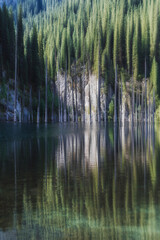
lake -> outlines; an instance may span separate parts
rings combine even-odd
[[[133,129],[126,125],[125,127],[115,127],[111,124],[103,125],[50,124],[46,125],[26,124],[0,123],[0,240],[29,239],[40,239],[44,240],[49,239],[104,239],[160,239],[160,137],[158,124],[154,126],[136,125]]]

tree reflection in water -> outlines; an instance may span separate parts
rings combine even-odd
[[[159,239],[160,235],[159,225],[160,213],[160,166],[159,162],[160,152],[160,136],[158,133],[159,126],[134,126],[134,128],[113,126],[91,126],[90,128],[76,125],[75,129],[65,126],[57,126],[58,131],[55,135],[55,130],[51,133],[51,128],[45,127],[44,133],[41,128],[36,131],[43,134],[34,134],[28,137],[19,137],[18,139],[1,141],[0,155],[0,237],[6,237],[11,235],[13,239],[125,239]]]

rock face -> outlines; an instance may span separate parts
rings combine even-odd
[[[97,117],[98,110],[97,112],[98,100],[98,79],[96,75],[92,74],[85,74],[85,70],[82,66],[81,68],[76,70],[78,71],[74,75],[74,69],[72,69],[71,74],[70,76],[67,76],[67,106],[69,117],[69,118],[72,122],[73,118],[73,114],[72,113],[76,114],[76,96],[77,94],[77,99],[78,119],[82,121],[83,121],[84,117],[86,122],[93,122],[97,121]],[[100,98],[101,120],[105,120],[106,112],[106,111],[113,95],[113,91],[111,87],[108,88],[108,92],[107,97],[105,93],[104,79],[101,78]],[[64,105],[65,91],[65,73],[62,72],[57,75],[56,88],[57,94],[62,97],[61,98]],[[72,92],[72,80],[73,82],[73,95]],[[76,88],[77,86],[77,90],[76,92]],[[85,108],[85,113],[84,111]]]

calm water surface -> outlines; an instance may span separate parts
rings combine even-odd
[[[123,239],[160,239],[160,130],[160,126],[137,126],[132,129],[126,126],[125,127],[115,128],[111,125],[107,126],[77,126],[72,124],[60,125],[56,124],[52,125],[25,125],[1,124],[0,125],[0,240],[29,239],[38,239],[42,240],[53,239]]]

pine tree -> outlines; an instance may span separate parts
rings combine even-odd
[[[39,63],[38,48],[37,31],[36,27],[34,24],[33,29],[31,40],[31,52],[32,58],[31,56],[32,61],[31,72],[31,83],[33,87],[34,90],[38,90],[37,89],[40,84],[40,70]]]
[[[20,4],[18,16],[17,29],[17,44],[18,48],[17,48],[18,64],[18,74],[20,82],[20,87],[22,88],[24,80],[24,51],[23,33],[23,29],[22,16],[22,7]]]

